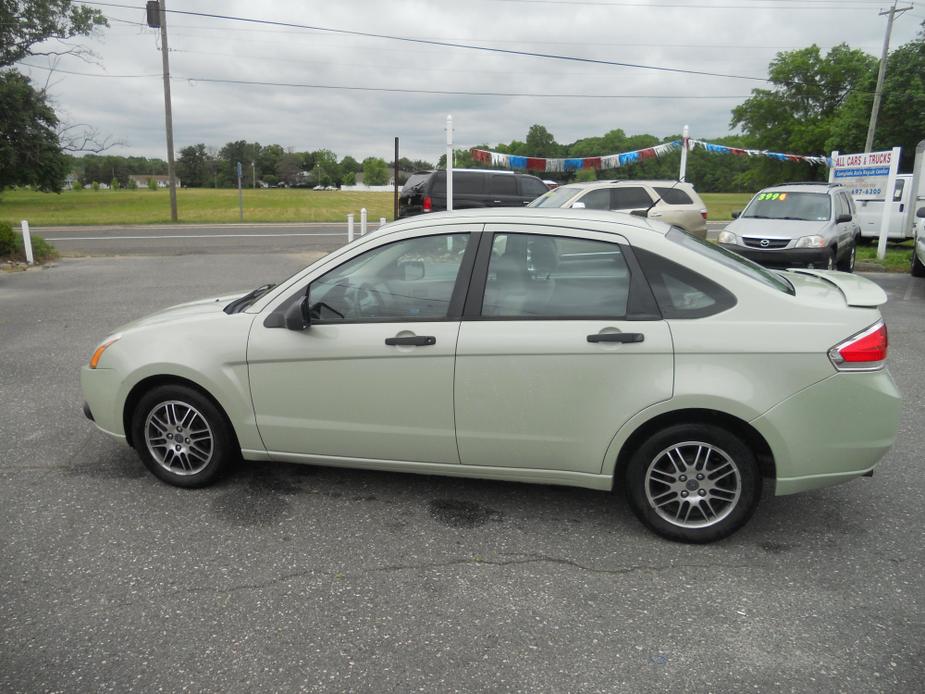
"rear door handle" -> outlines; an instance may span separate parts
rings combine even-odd
[[[601,333],[588,335],[586,340],[590,343],[610,342],[621,343],[638,343],[644,341],[644,334],[640,333],[626,333],[621,332],[617,333]]]
[[[391,337],[385,339],[385,344],[389,346],[430,346],[436,344],[436,338],[433,336],[409,336],[407,337]]]

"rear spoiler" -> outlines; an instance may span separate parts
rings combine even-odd
[[[885,304],[888,300],[888,296],[882,288],[872,281],[854,274],[821,270],[799,269],[793,269],[789,271],[816,277],[836,286],[843,294],[848,306],[873,308]]]

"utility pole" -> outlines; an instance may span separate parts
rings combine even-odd
[[[399,162],[399,137],[394,137],[394,141],[393,182],[393,220],[397,220],[399,211],[399,175],[400,171]]]
[[[898,0],[894,0],[890,10],[878,12],[880,16],[889,15],[884,39],[877,80],[869,123],[864,152],[869,153],[872,149],[876,128],[881,98],[883,84],[888,58],[889,47],[892,28],[895,16],[914,8],[910,5],[902,8],[897,8]]]
[[[148,2],[146,8],[148,26],[153,28],[160,27],[165,107],[166,136],[168,163],[168,170],[171,216],[171,221],[178,221],[176,189],[176,176],[174,154],[169,65],[166,10],[165,0],[159,0],[159,2]]]

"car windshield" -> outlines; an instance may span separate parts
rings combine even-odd
[[[727,250],[717,245],[698,238],[677,227],[672,227],[666,237],[674,242],[768,286],[785,293],[794,295],[795,291],[793,285],[778,274],[774,273],[738,254]]]
[[[557,188],[546,193],[532,201],[527,207],[538,208],[559,208],[567,201],[581,191],[581,188],[565,186]]]
[[[826,193],[790,192],[762,192],[755,196],[740,216],[743,218],[778,219],[784,220],[825,221],[829,219],[831,214],[831,205],[830,196]]]

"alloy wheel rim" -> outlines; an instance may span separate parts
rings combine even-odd
[[[687,441],[670,446],[656,455],[647,468],[645,476],[645,490],[648,503],[658,516],[672,525],[684,528],[703,528],[717,524],[729,516],[736,507],[741,496],[742,482],[739,468],[729,455],[714,445],[697,441]]]
[[[145,443],[150,454],[161,467],[174,474],[185,476],[195,475],[207,467],[212,459],[214,448],[214,435],[208,422],[198,410],[188,403],[175,400],[161,402],[151,410],[146,419],[144,429]]]

